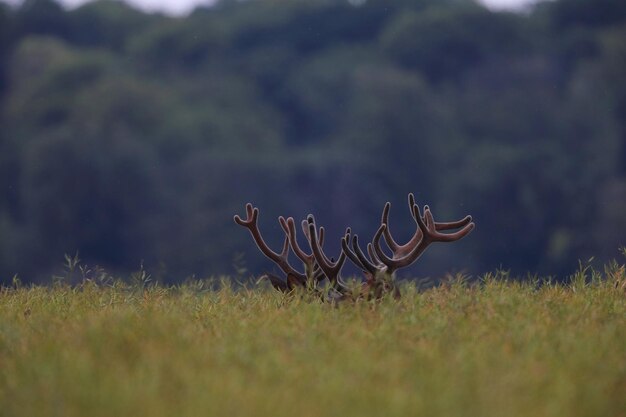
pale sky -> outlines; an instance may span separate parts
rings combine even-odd
[[[196,5],[203,4],[210,4],[214,0],[125,0],[128,2],[145,11],[160,11],[168,14],[179,15],[184,15],[193,9]],[[509,9],[522,9],[530,4],[536,2],[536,0],[478,0],[494,10]],[[90,0],[60,0],[61,3],[69,7],[74,7],[82,4]],[[12,4],[20,4],[23,0],[0,0]]]

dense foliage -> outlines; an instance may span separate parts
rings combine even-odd
[[[478,229],[460,244],[432,248],[410,273],[423,275],[463,268],[472,273],[496,266],[562,275],[577,258],[612,258],[626,234],[626,3],[622,0],[562,0],[540,4],[527,14],[492,12],[468,0],[398,0],[222,1],[182,19],[142,13],[116,1],[97,1],[67,12],[51,0],[27,0],[16,10],[0,4],[0,280],[8,281],[16,273],[29,279],[46,279],[67,254],[78,252],[85,261],[119,271],[137,269],[142,261],[153,275],[177,279],[194,273],[202,276],[238,270],[258,273],[268,266],[247,235],[230,220],[250,200],[262,207],[261,224],[273,244],[280,245],[281,233],[275,219],[280,214],[301,217],[312,211],[329,230],[329,247],[337,249],[343,228],[349,225],[364,237],[373,235],[384,201],[393,200],[393,230],[408,237],[413,227],[402,198],[414,191],[420,203],[430,204],[440,220],[474,214]]]
[[[3,416],[193,416],[204,415],[253,416],[446,416],[577,417],[626,415],[626,357],[623,352],[626,341],[626,277],[623,265],[611,264],[604,274],[582,267],[567,284],[508,281],[504,275],[488,275],[474,285],[458,280],[418,293],[414,285],[403,286],[403,300],[333,305],[269,292],[224,287],[211,291],[202,280],[172,287],[155,286],[138,278],[132,284],[106,279],[102,273],[88,273],[80,285],[23,286],[0,287],[0,397]]]

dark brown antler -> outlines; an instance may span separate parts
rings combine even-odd
[[[339,276],[342,267],[346,259],[346,253],[342,250],[337,260],[330,259],[326,256],[321,247],[321,236],[319,239],[314,217],[311,213],[307,218],[309,233],[309,241],[313,255],[317,263],[320,267],[326,277],[334,288],[342,292],[345,287],[342,283]],[[343,239],[349,238],[351,232],[349,227]]]
[[[411,210],[411,215],[416,222],[418,227],[414,235],[408,243],[404,245],[397,244],[391,235],[388,229],[388,216],[390,203],[387,203],[383,211],[382,222],[372,241],[374,250],[380,261],[388,267],[389,273],[393,273],[400,268],[405,267],[415,262],[430,244],[434,242],[450,242],[458,240],[469,234],[474,229],[475,225],[472,221],[471,216],[467,216],[463,219],[455,222],[443,223],[436,223],[428,206],[424,206],[424,217],[422,217],[419,207],[415,204],[413,195],[409,194],[409,203]],[[393,253],[392,258],[385,254],[380,245],[380,239],[384,234],[385,240]],[[440,233],[440,231],[455,229],[461,227],[463,228],[456,232],[448,234]]]
[[[394,257],[401,257],[406,255],[411,252],[414,247],[422,240],[423,234],[422,229],[418,227],[409,242],[403,245],[398,244],[392,237],[389,226],[389,214],[391,203],[387,202],[384,207],[381,222],[381,224],[387,226],[382,230],[385,241],[394,254]],[[435,223],[435,227],[437,231],[442,231],[456,229],[468,225],[473,218],[469,215],[464,218],[455,222],[447,222]],[[409,210],[412,216],[415,220],[414,213],[414,208],[416,205],[414,195],[409,192],[408,199]],[[428,205],[423,208],[429,210]]]
[[[282,215],[279,219],[281,226],[288,237],[292,249],[296,256],[302,261],[305,266],[305,275],[310,278],[314,278],[315,281],[318,282],[324,279],[324,274],[319,265],[316,263],[314,253],[308,254],[302,250],[297,241],[295,223],[294,219],[290,217],[286,219]],[[302,229],[309,245],[311,241],[310,232],[307,220],[302,220]],[[324,239],[324,228],[320,226],[319,233],[319,245],[322,246]]]
[[[342,238],[342,248],[347,257],[365,272],[366,280],[363,284],[357,297],[363,297],[379,299],[385,294],[391,293],[395,299],[400,298],[400,293],[394,281],[394,275],[395,271],[416,261],[430,243],[437,241],[449,242],[460,239],[472,231],[474,226],[470,215],[456,222],[442,223],[435,222],[429,208],[425,206],[423,219],[415,200],[414,195],[409,193],[408,200],[410,212],[417,224],[416,232],[406,244],[400,244],[393,238],[389,229],[389,213],[391,204],[387,202],[384,207],[380,226],[376,233],[372,242],[367,245],[368,257],[360,247],[357,234],[352,237],[351,248],[349,236]],[[381,249],[380,240],[382,236],[394,255],[390,257]],[[463,228],[456,233],[446,234],[439,232],[449,229]]]
[[[262,237],[258,225],[258,221],[259,209],[248,203],[246,206],[247,219],[243,220],[239,215],[234,215],[234,221],[238,224],[247,228],[250,232],[257,246],[265,256],[275,262],[278,266],[287,276],[287,282],[284,288],[278,284],[279,280],[275,277],[268,274],[270,281],[275,288],[284,291],[290,291],[297,286],[305,285],[306,280],[306,276],[298,271],[290,265],[288,261],[289,247],[289,237],[286,235],[281,254],[277,253],[270,249]]]
[[[256,244],[263,254],[276,263],[287,276],[286,282],[279,277],[269,274],[264,275],[277,290],[288,292],[299,286],[304,286],[320,293],[315,284],[327,277],[335,292],[335,300],[356,299],[365,297],[379,299],[390,292],[395,299],[400,298],[400,293],[394,282],[394,272],[416,261],[431,243],[456,241],[468,235],[475,227],[470,215],[456,222],[435,222],[429,206],[425,206],[422,215],[413,195],[409,193],[408,200],[411,215],[418,226],[407,244],[399,244],[393,237],[389,229],[389,214],[391,205],[388,201],[384,207],[380,225],[371,243],[367,244],[367,254],[361,249],[357,235],[352,236],[349,227],[341,240],[342,251],[337,259],[327,257],[322,248],[324,237],[324,228],[317,228],[314,216],[310,214],[302,224],[302,229],[311,249],[311,253],[306,253],[297,242],[295,222],[293,218],[279,217],[279,222],[286,236],[281,253],[277,253],[270,249],[261,236],[258,226],[259,209],[248,203],[246,207],[247,217],[245,221],[236,214],[234,218],[235,222],[249,230]],[[340,273],[347,257],[365,273],[366,280],[355,292],[341,280]],[[305,265],[305,274],[300,273],[288,263],[289,247]],[[393,255],[388,256],[381,247],[380,241],[383,236]],[[441,231],[461,229],[452,233],[441,233]]]
[[[343,237],[341,242],[343,250],[347,257],[364,272],[373,275],[387,272],[387,266],[382,263],[373,250],[371,242],[368,245],[369,260],[365,255],[361,249],[358,242],[358,235],[352,235],[352,249],[349,245],[349,236],[347,235]]]
[[[368,244],[367,248],[369,259],[361,249],[358,242],[358,235],[352,236],[352,249],[349,245],[349,236],[345,236],[342,240],[342,247],[348,258],[363,271],[366,279],[356,294],[353,294],[353,298],[381,299],[385,294],[392,293],[395,299],[399,299],[401,295],[394,283],[392,274],[388,272],[388,267],[382,263],[376,254],[371,243]]]

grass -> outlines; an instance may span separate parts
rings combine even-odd
[[[150,286],[144,275],[132,285],[114,281],[98,285],[89,279],[77,286],[64,285],[3,288],[0,293],[0,416],[319,416],[324,415],[351,416],[626,416],[626,276],[623,265],[613,264],[602,273],[583,267],[567,285],[534,282],[518,283],[500,274],[488,275],[475,284],[457,280],[422,292],[406,283],[401,302],[360,303],[334,306],[297,297],[287,298],[269,290],[222,287],[211,291],[198,282],[175,287]]]

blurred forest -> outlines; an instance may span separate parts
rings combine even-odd
[[[231,221],[249,200],[261,208],[260,227],[274,248],[281,246],[283,235],[276,219],[280,214],[300,218],[312,212],[328,230],[328,251],[339,250],[339,238],[348,224],[363,237],[374,235],[385,200],[392,201],[391,228],[402,240],[415,230],[406,205],[406,193],[414,191],[419,204],[429,204],[440,222],[473,214],[478,228],[460,243],[434,245],[404,276],[441,276],[450,270],[477,274],[499,267],[518,273],[569,274],[581,260],[614,258],[626,238],[626,0],[562,0],[540,3],[526,13],[493,12],[469,0],[249,0],[224,0],[182,18],[143,13],[117,1],[100,0],[69,11],[51,0],[28,0],[16,9],[0,3],[0,282],[9,282],[17,272],[22,280],[44,282],[61,268],[64,254],[78,253],[82,261],[119,274],[138,269],[142,263],[153,276],[171,281],[220,274],[259,274],[274,267],[256,249],[247,231]]]

